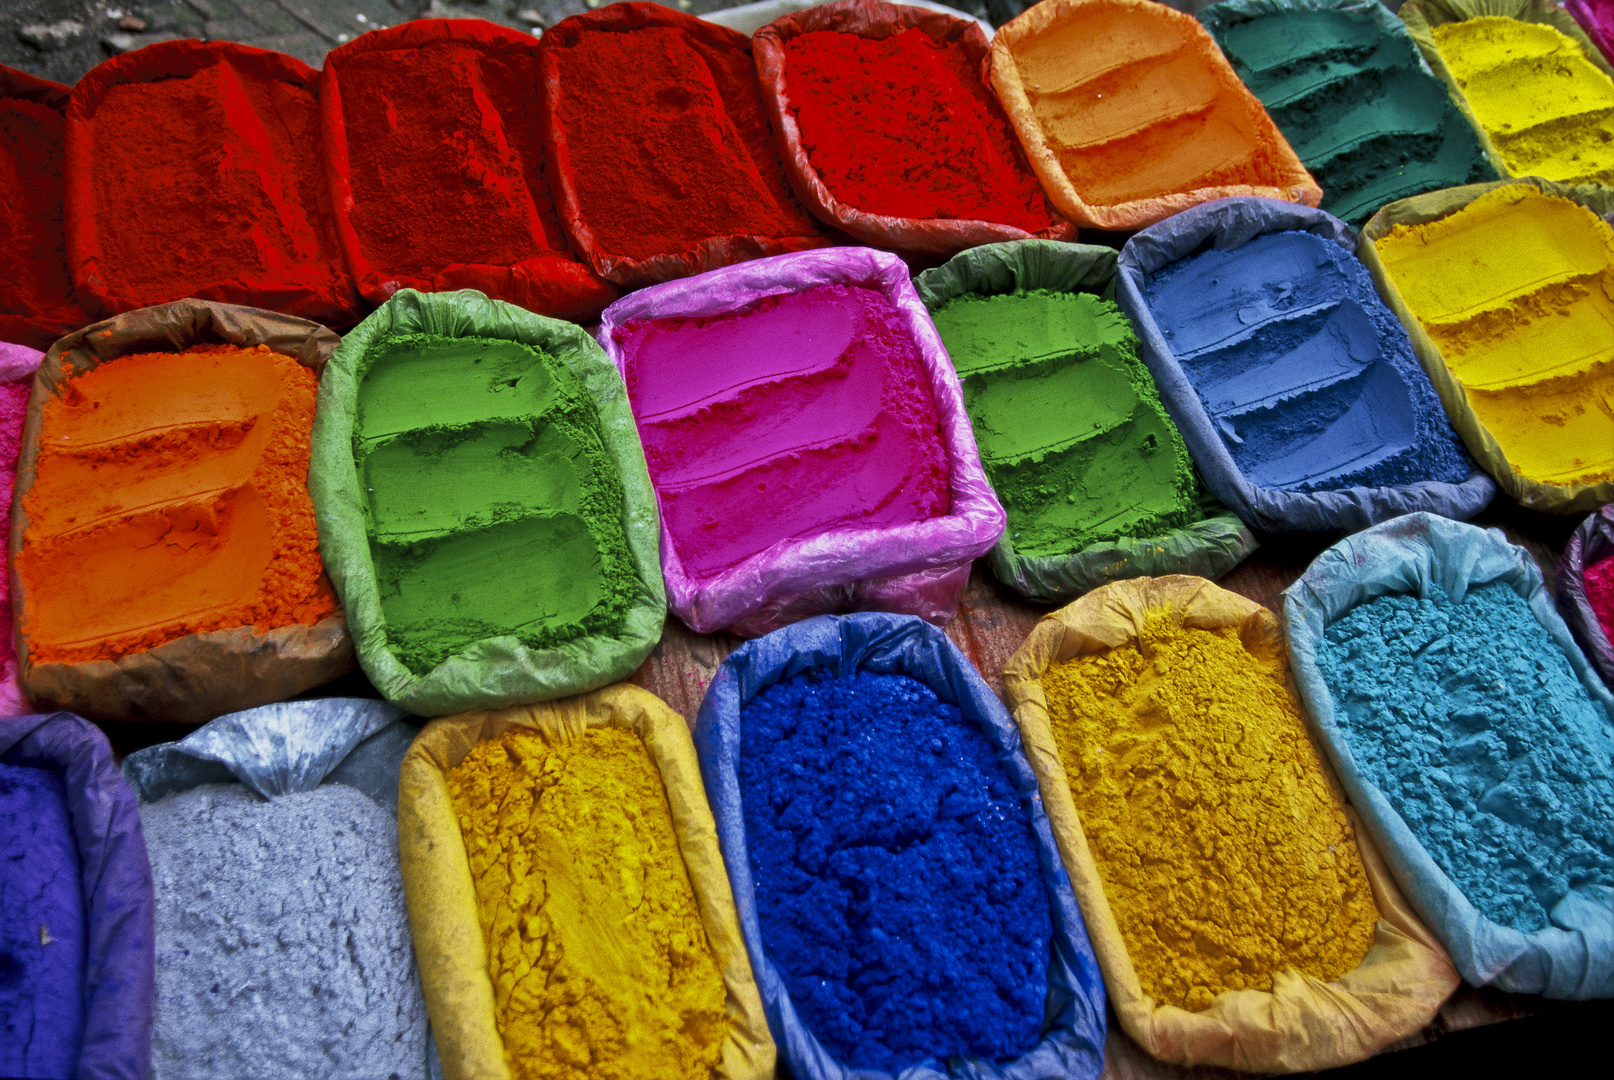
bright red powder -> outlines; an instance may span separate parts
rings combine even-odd
[[[64,116],[70,89],[0,66],[0,192],[5,192],[0,201],[0,339],[44,350],[58,337],[90,321],[73,299],[67,264],[62,195]]]
[[[1614,642],[1614,557],[1609,557],[1587,567],[1584,572],[1585,589],[1590,604],[1607,638]]]
[[[70,264],[77,284],[116,312],[189,297],[262,307],[336,326],[350,325],[358,316],[357,298],[339,254],[321,161],[316,72],[289,56],[226,43],[172,40],[111,59],[86,75],[74,89],[67,115],[67,199]]]
[[[621,284],[638,285],[694,273],[749,258],[825,245],[817,226],[791,193],[763,107],[747,37],[653,3],[616,3],[556,24],[543,38],[543,84],[550,116],[547,143],[561,216],[579,249],[602,275]]]
[[[864,212],[902,218],[982,220],[1036,234],[1058,223],[1000,108],[981,78],[979,58],[973,63],[960,41],[938,42],[922,29],[910,28],[883,39],[829,30],[815,30],[785,39],[787,93],[810,161],[835,199]]]
[[[547,315],[591,319],[616,292],[569,253],[546,182],[539,124],[534,122],[533,100],[538,84],[538,43],[534,38],[484,21],[431,19],[366,34],[328,55],[320,86],[332,187],[348,261],[366,298],[380,304],[403,286],[429,291],[470,287]]]

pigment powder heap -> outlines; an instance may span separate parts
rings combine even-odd
[[[1614,555],[1586,567],[1583,578],[1588,600],[1606,637],[1614,643]]]
[[[1144,286],[1145,301],[1238,468],[1253,485],[1301,492],[1410,484],[1425,481],[1463,482],[1474,470],[1411,348],[1406,332],[1381,301],[1364,266],[1331,239],[1300,231],[1265,233],[1237,247],[1208,249],[1158,271]]]
[[[1463,388],[1476,420],[1492,435],[1515,472],[1526,479],[1559,486],[1614,480],[1614,228],[1580,205],[1525,185],[1509,185],[1486,193],[1451,215],[1422,224],[1398,226],[1376,241],[1377,252],[1393,285],[1440,351],[1441,358]]]
[[[427,1016],[415,962],[399,869],[396,824],[388,811],[351,787],[334,783],[264,801],[240,784],[198,786],[140,807],[140,819],[151,860],[156,902],[156,990],[152,1057],[155,1080],[217,1080],[222,1077],[426,1078]]]
[[[838,676],[818,668],[763,688],[741,711],[739,785],[762,939],[803,1021],[830,1054],[846,1067],[897,1071],[920,1062],[965,1056],[1001,1062],[1018,1057],[1038,1042],[1043,1019],[1053,922],[1027,809],[984,736],[926,686],[907,676],[858,672]]]
[[[68,88],[0,66],[0,187],[7,195],[0,203],[0,327],[0,341],[14,341],[43,350],[59,336],[89,321],[74,300],[67,260],[63,202],[63,152]]]
[[[354,445],[361,485],[367,493],[366,522],[390,647],[403,665],[419,676],[485,638],[511,637],[539,651],[591,634],[617,631],[639,585],[622,523],[624,497],[619,473],[603,445],[599,417],[577,375],[553,357],[518,340],[390,334],[375,339],[361,360]]]
[[[535,731],[513,730],[498,739],[479,742],[445,778],[466,847],[494,992],[495,1018],[513,1080],[709,1080],[719,1064],[728,1027],[725,984],[704,930],[661,780],[639,737],[624,729],[603,726],[551,744]]]
[[[883,38],[832,30],[814,31],[787,38],[784,95],[797,122],[807,158],[835,199],[858,211],[897,218],[979,220],[1037,234],[1059,224],[980,70],[959,41],[938,41],[922,29],[910,28]]]
[[[80,879],[80,863],[61,773],[51,770],[0,763],[0,904],[0,1076],[62,1078],[76,1076],[84,1023],[84,986],[87,940]]]
[[[758,256],[823,245],[816,222],[798,204],[786,178],[762,102],[748,39],[724,28],[648,3],[617,3],[565,20],[545,33],[541,64],[548,101],[548,146],[565,227],[599,273],[621,284],[641,285]]]
[[[337,209],[347,206],[343,239],[362,291],[379,304],[403,286],[425,290],[469,287],[556,317],[592,317],[615,293],[569,254],[545,177],[541,133],[530,114],[538,77],[537,40],[480,20],[431,20],[368,33],[327,56],[321,90]]]
[[[0,501],[0,536],[9,539],[12,514],[12,501],[31,380],[0,384]],[[17,669],[14,634],[0,631],[0,703],[8,697],[5,682],[16,678]],[[11,613],[11,579],[8,541],[7,554],[0,568],[0,612]],[[32,711],[19,697],[11,707],[18,714]]]
[[[1428,191],[1496,178],[1480,138],[1452,101],[1445,85],[1426,71],[1408,34],[1387,28],[1394,16],[1349,9],[1284,8],[1250,15],[1232,5],[1214,5],[1200,15],[1226,53],[1240,77],[1261,102],[1324,191],[1321,209],[1358,227],[1384,204]]]
[[[950,505],[948,457],[939,435],[939,417],[920,353],[891,303],[877,291],[848,285],[825,285],[763,299],[746,309],[725,315],[629,321],[613,333],[625,357],[627,386],[662,514],[686,575],[707,579],[782,541],[815,536],[832,529],[887,527],[946,515]]]
[[[1436,586],[1427,598],[1386,594],[1353,609],[1326,629],[1318,659],[1341,729],[1364,776],[1378,788],[1435,862],[1485,918],[1524,933],[1548,927],[1550,911],[1578,886],[1614,888],[1614,835],[1609,826],[1614,802],[1614,741],[1607,716],[1591,698],[1559,648],[1521,597],[1504,582],[1472,588],[1460,603]]]
[[[1168,607],[1146,611],[1137,641],[1053,665],[1043,675],[1051,728],[1105,893],[1143,991],[1158,1004],[1203,1011],[1223,990],[1270,990],[1277,973],[1294,970],[1328,982],[1358,967],[1373,941],[1378,914],[1341,796],[1309,739],[1287,680],[1283,648],[1242,641],[1237,627],[1190,628]]]
[[[313,371],[264,346],[201,345],[180,352],[127,355],[72,375],[43,406],[35,480],[20,500],[28,521],[16,568],[25,601],[21,628],[32,664],[111,660],[197,633],[247,626],[263,631],[294,624],[312,625],[338,609],[323,570],[306,482],[317,380]]]
[[[1434,27],[1433,34],[1437,46],[1479,122],[1514,176],[1535,175],[1561,183],[1614,185],[1614,79],[1590,62],[1580,44],[1552,26],[1497,16],[1488,16]]]
[[[952,299],[932,315],[963,384],[964,398],[984,466],[1008,516],[1008,536],[1018,553],[1039,558],[1071,553],[1100,541],[1155,536],[1198,519],[1198,482],[1181,436],[1166,416],[1152,378],[1139,359],[1137,337],[1117,306],[1092,294],[1028,291],[990,296],[967,295]]]
[[[189,297],[270,309],[336,327],[352,323],[358,303],[337,245],[322,162],[316,72],[291,57],[228,43],[180,40],[155,44],[107,61],[77,83],[68,112],[67,201],[73,274],[78,285],[117,312]]]

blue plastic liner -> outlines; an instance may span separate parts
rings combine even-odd
[[[78,849],[87,944],[84,991],[84,1029],[76,1080],[147,1080],[152,1076],[151,1056],[155,978],[153,879],[134,794],[120,773],[107,738],[97,726],[68,712],[0,720],[0,763],[55,771],[62,775],[74,838]]]
[[[1144,362],[1155,379],[1161,396],[1206,484],[1240,519],[1258,530],[1276,533],[1355,531],[1401,514],[1424,511],[1465,520],[1484,508],[1496,493],[1495,483],[1477,465],[1462,484],[1429,480],[1400,486],[1354,487],[1308,493],[1256,485],[1245,477],[1224,444],[1202,402],[1148,308],[1143,293],[1149,276],[1203,248],[1234,249],[1268,232],[1305,231],[1337,243],[1355,259],[1356,237],[1345,223],[1317,209],[1272,199],[1241,197],[1207,202],[1134,234],[1120,254],[1115,298],[1138,332]]]
[[[1589,515],[1571,536],[1559,561],[1555,576],[1559,606],[1567,624],[1586,652],[1588,659],[1610,689],[1614,689],[1614,646],[1600,624],[1586,592],[1584,575],[1587,568],[1614,555],[1614,503]]]
[[[1087,1080],[1101,1073],[1106,1032],[1105,995],[1098,966],[1015,725],[1007,710],[944,632],[916,617],[883,613],[862,613],[845,616],[818,616],[741,645],[719,668],[699,709],[694,739],[744,937],[768,1021],[784,1063],[798,1080],[892,1080],[886,1071],[849,1068],[834,1058],[800,1019],[782,979],[765,952],[755,902],[738,777],[742,707],[765,687],[818,667],[840,675],[858,670],[914,677],[975,724],[997,752],[998,759],[1019,794],[1028,801],[1054,927],[1043,1037],[1028,1053],[1002,1066],[978,1059],[928,1060],[902,1070],[900,1080]]]
[[[1469,984],[1569,1000],[1614,997],[1614,889],[1588,884],[1570,892],[1549,912],[1550,926],[1526,934],[1484,918],[1445,874],[1377,787],[1362,772],[1336,719],[1334,700],[1318,666],[1318,653],[1326,627],[1360,604],[1393,592],[1426,596],[1438,588],[1459,602],[1471,588],[1502,580],[1526,600],[1538,621],[1562,650],[1592,699],[1614,723],[1614,697],[1601,683],[1570,634],[1531,555],[1506,541],[1502,533],[1422,513],[1390,521],[1341,541],[1322,553],[1284,596],[1285,623],[1292,668],[1316,735],[1332,762],[1345,791],[1409,901],[1446,948],[1463,977]]]

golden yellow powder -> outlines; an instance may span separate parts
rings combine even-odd
[[[1285,654],[1242,642],[1236,628],[1186,629],[1174,610],[1157,608],[1147,612],[1138,642],[1050,666],[1042,678],[1055,740],[1104,889],[1144,991],[1158,1002],[1201,1011],[1224,989],[1270,990],[1275,973],[1291,969],[1330,981],[1359,966],[1373,941],[1378,913],[1342,802],[1303,726],[1285,677]]]
[[[726,1029],[724,984],[702,925],[661,782],[638,736],[618,728],[591,728],[577,741],[548,743],[539,733],[520,729],[478,744],[446,779],[469,858],[494,990],[498,1027],[514,1079],[708,1080],[718,1062]]]
[[[1438,48],[1478,119],[1514,176],[1534,175],[1562,183],[1614,183],[1614,80],[1594,65],[1577,42],[1552,26],[1495,16],[1488,16],[1434,27],[1433,35]]]
[[[1464,388],[1476,417],[1495,439],[1517,474],[1538,482],[1568,485],[1614,479],[1614,228],[1582,205],[1523,184],[1499,187],[1445,218],[1423,224],[1398,226],[1376,242],[1377,252],[1398,292],[1440,350],[1444,362]]]

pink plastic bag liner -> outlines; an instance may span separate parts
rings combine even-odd
[[[0,343],[0,499],[7,533],[17,465],[21,444],[21,430],[26,411],[28,389],[44,354],[36,350],[16,344]],[[8,552],[5,556],[4,574],[0,576],[0,611],[5,613],[8,625],[0,639],[0,718],[28,713],[30,708],[20,688],[15,644],[10,627],[11,566]]]
[[[952,617],[967,581],[970,563],[990,549],[1004,528],[1005,515],[984,474],[956,375],[928,314],[910,282],[905,264],[895,255],[866,248],[841,247],[773,256],[646,288],[614,303],[604,313],[596,337],[627,381],[627,357],[615,338],[617,329],[632,321],[684,317],[706,317],[736,313],[764,298],[829,285],[856,285],[882,294],[893,307],[904,330],[917,345],[933,397],[950,474],[948,512],[925,520],[881,527],[841,527],[785,539],[699,580],[687,571],[670,528],[663,491],[656,491],[662,520],[660,550],[670,608],[690,627],[701,633],[725,629],[752,637],[813,615],[873,609],[916,615],[940,626]],[[632,402],[636,416],[644,427],[639,402]]]

